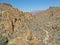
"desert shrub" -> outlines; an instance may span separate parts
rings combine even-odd
[[[8,41],[7,37],[3,36],[2,35],[0,32],[0,45],[7,45]]]

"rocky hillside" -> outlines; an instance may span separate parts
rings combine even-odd
[[[9,4],[3,3],[1,4],[0,5],[0,45],[60,45],[60,14],[59,16],[60,12],[60,7],[50,7],[49,9],[42,11],[38,12],[37,11],[34,15],[28,12],[24,12],[17,9],[18,8],[13,8],[13,6]]]
[[[46,45],[60,45],[60,35],[59,37],[60,33],[60,7],[49,7],[49,9],[35,13],[35,15],[34,16],[39,28],[43,30],[44,32],[43,33],[45,32],[46,34],[44,35],[46,35],[43,40],[44,41],[46,41],[44,43],[48,42],[47,43]],[[46,31],[44,31],[44,30],[45,30]],[[42,45],[43,45],[43,44],[42,43]]]

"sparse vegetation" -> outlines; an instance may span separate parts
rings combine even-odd
[[[0,33],[0,45],[7,45],[8,42],[8,38],[4,36]]]
[[[39,12],[37,13],[36,11],[34,15],[28,12],[19,11],[19,9],[15,8],[14,8],[9,4],[2,3],[4,4],[0,4],[0,33],[1,31],[0,37],[0,41],[1,45],[4,45],[4,43],[7,43],[7,45],[60,45],[60,14],[59,16],[60,12],[60,6],[59,8],[57,7],[51,7],[48,9],[44,11]],[[7,40],[6,38],[7,36]],[[1,14],[2,13],[4,14]]]

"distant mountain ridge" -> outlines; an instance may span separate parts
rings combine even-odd
[[[60,10],[60,7],[52,6],[48,7],[50,8],[43,10],[41,10],[37,11],[39,10],[31,12],[33,14],[40,13],[48,10],[51,11],[49,10],[56,11]]]

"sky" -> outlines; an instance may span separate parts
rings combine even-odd
[[[6,3],[10,4],[15,8],[17,8],[22,11],[27,12],[37,11],[44,10],[50,7],[51,6],[55,6],[60,7],[60,0],[0,0],[0,3]]]

